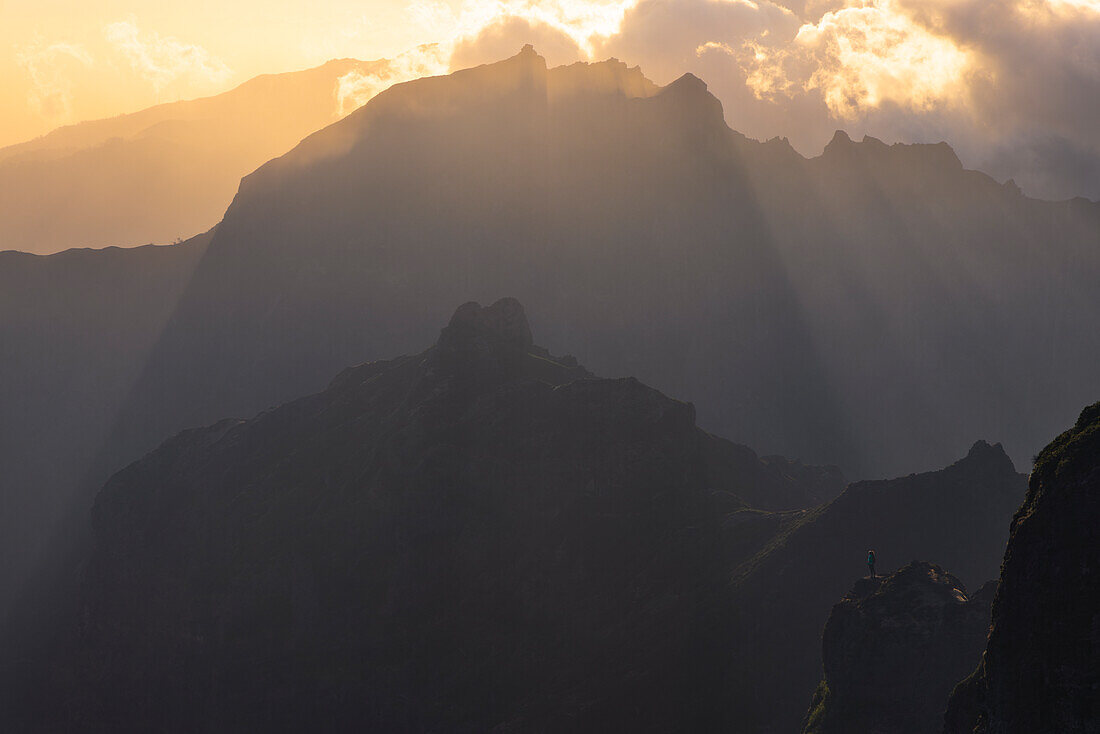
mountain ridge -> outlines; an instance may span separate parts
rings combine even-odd
[[[776,474],[750,451],[698,430],[692,408],[630,378],[603,379],[534,345],[521,305],[505,298],[490,306],[462,305],[426,352],[346,369],[323,391],[244,420],[229,419],[178,434],[107,481],[97,498],[92,517],[96,539],[82,592],[83,650],[63,652],[58,669],[72,669],[82,688],[45,694],[70,699],[93,731],[150,726],[173,732],[233,721],[276,732],[323,720],[332,732],[376,726],[391,730],[555,727],[570,721],[581,730],[602,730],[612,722],[632,721],[646,731],[679,721],[712,721],[724,698],[713,694],[726,653],[705,630],[724,606],[721,566],[759,543],[759,535],[722,528],[721,518],[753,497],[763,504],[803,485]],[[210,677],[227,681],[219,696],[206,693]],[[804,501],[815,501],[815,486],[805,486]]]

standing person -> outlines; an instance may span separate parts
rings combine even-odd
[[[868,550],[867,563],[871,579],[877,578],[875,571],[875,552],[872,550]]]

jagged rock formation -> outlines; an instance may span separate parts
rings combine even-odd
[[[891,480],[853,483],[839,497],[823,507],[806,512],[776,533],[764,548],[735,572],[738,653],[729,686],[744,698],[739,712],[746,731],[779,733],[796,731],[821,676],[821,628],[836,600],[850,588],[852,578],[866,572],[864,561],[868,549],[876,549],[879,573],[886,573],[913,558],[934,558],[973,587],[996,575],[1003,552],[1008,524],[1025,490],[1025,478],[1018,474],[1000,446],[977,442],[966,457],[942,470]]]
[[[824,628],[822,646],[824,676],[815,693],[803,730],[805,734],[887,733],[892,734],[935,734],[941,730],[946,701],[956,683],[969,673],[983,650],[989,627],[990,608],[996,584],[990,581],[969,597],[962,583],[937,565],[915,561],[883,579],[861,578],[833,609]]]
[[[180,434],[109,480],[94,508],[95,546],[86,581],[86,657],[75,664],[92,687],[73,700],[86,730],[254,730],[508,731],[710,728],[722,721],[728,698],[721,685],[730,653],[728,568],[763,543],[724,523],[725,517],[775,493],[791,496],[799,485],[740,447],[709,435],[694,426],[694,409],[630,379],[596,379],[573,361],[535,347],[521,305],[507,298],[486,309],[472,303],[459,308],[433,348],[421,354],[352,368],[339,375],[327,390],[244,421],[230,420]]]
[[[1033,734],[1079,734],[1100,732],[1100,617],[1096,608],[1100,592],[1100,402],[1084,409],[1074,427],[1060,435],[1037,456],[1024,503],[1014,517],[992,614],[992,626],[986,650],[977,670],[953,692],[946,717],[946,734],[1008,734],[1018,732]]]

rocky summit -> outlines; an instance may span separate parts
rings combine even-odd
[[[246,420],[231,419],[178,435],[107,482],[94,507],[95,550],[86,570],[81,651],[67,660],[84,686],[65,694],[72,720],[91,731],[474,731],[710,728],[729,718],[722,675],[730,656],[728,570],[768,539],[725,519],[750,508],[811,504],[832,472],[759,459],[753,452],[697,429],[694,409],[631,379],[596,379],[570,357],[558,357],[534,345],[522,305],[506,298],[490,306],[462,305],[429,351],[345,370],[326,390]]]
[[[1100,732],[1100,615],[1096,604],[1100,596],[1100,402],[1084,409],[1074,427],[1060,435],[1037,456],[1025,501],[1014,517],[992,613],[992,624],[987,647],[977,670],[954,690],[946,718],[946,734],[1005,734],[1012,732],[1079,734]]]
[[[985,643],[995,582],[986,583],[971,597],[961,582],[935,564],[915,561],[882,579],[861,578],[833,609],[824,628],[822,650],[824,676],[814,696],[803,730],[805,734],[860,732],[888,732],[892,734],[932,734],[941,730],[946,701],[955,684],[969,673],[980,656]]]

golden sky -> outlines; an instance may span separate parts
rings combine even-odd
[[[273,0],[0,0],[0,146],[36,135],[58,124],[132,111],[160,102],[217,93],[260,73],[294,70],[313,66],[335,57],[375,58],[392,55],[426,41],[431,30],[415,22],[407,3],[397,0],[315,0],[311,2]]]
[[[600,26],[600,8],[622,6],[617,0],[543,3],[475,3],[451,0],[158,0],[0,0],[0,146],[40,134],[60,124],[136,110],[156,103],[220,92],[258,74],[303,69],[341,56],[368,59],[395,56],[426,42],[449,41],[514,8],[528,18],[569,19],[586,33]]]
[[[787,136],[802,153],[816,153],[837,128],[903,142],[951,141],[967,164],[1004,178],[1014,176],[1047,196],[1100,195],[1100,0],[158,0],[0,0],[0,146],[33,137],[61,124],[137,110],[156,103],[218,93],[261,73],[300,70],[337,57],[401,59],[385,83],[503,58],[530,41],[553,64],[613,56],[640,66],[652,80],[663,84],[687,71],[702,77],[724,104],[730,125],[753,137]],[[376,92],[377,83],[359,86]]]

